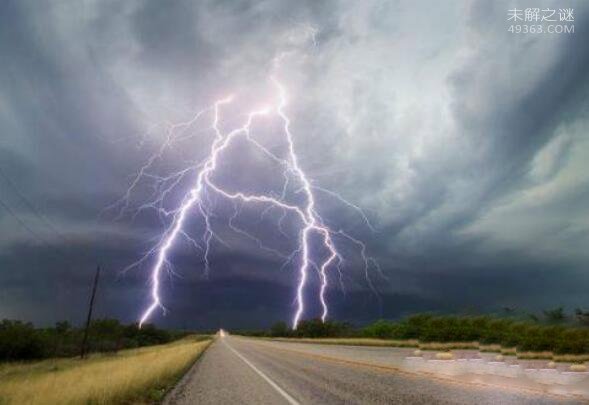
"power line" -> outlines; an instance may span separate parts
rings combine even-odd
[[[0,167],[0,175],[9,186],[20,199],[27,207],[40,221],[44,223],[46,227],[63,241],[67,243],[67,238],[59,231],[57,229],[47,217],[45,217],[35,205],[27,199],[14,183],[4,172]]]
[[[54,224],[27,198],[23,194],[11,179],[7,175],[0,167],[0,176],[5,182],[26,206],[40,221],[44,223],[45,227],[55,235],[63,242],[67,244],[71,241],[60,232]],[[35,231],[4,202],[0,200],[0,204],[21,226],[39,242],[46,247],[54,250],[61,258],[65,258],[67,260],[71,259],[71,253],[61,248],[52,243],[48,242],[45,238]],[[89,258],[87,252],[83,252],[84,258]]]
[[[40,243],[47,248],[52,250],[58,256],[63,259],[69,260],[67,253],[63,251],[59,248],[51,245],[46,239],[27,225],[25,221],[10,208],[5,202],[0,199],[0,205],[18,222],[20,226],[28,232],[36,241]]]
[[[34,231],[8,206],[5,202],[0,199],[0,205],[19,223],[23,229],[25,229],[35,239],[39,242],[48,247],[51,247],[44,238]]]

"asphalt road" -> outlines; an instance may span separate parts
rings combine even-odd
[[[386,357],[390,351],[386,348],[344,347],[282,342],[270,342],[238,337],[225,336],[214,343],[166,399],[165,404],[475,404],[570,404],[578,402],[517,390],[448,382],[396,371],[369,360]],[[357,364],[353,361],[355,355],[359,360]]]

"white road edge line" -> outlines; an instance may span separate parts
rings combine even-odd
[[[235,354],[242,360],[259,375],[270,385],[279,393],[292,405],[299,405],[301,404],[297,401],[279,386],[265,374],[261,371],[242,355],[236,350],[232,347],[223,339],[223,343]]]

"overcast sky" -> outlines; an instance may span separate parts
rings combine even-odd
[[[342,242],[344,291],[333,268],[328,293],[332,318],[363,323],[382,317],[395,318],[416,311],[497,311],[506,306],[532,311],[558,306],[589,308],[589,113],[589,5],[582,1],[226,1],[3,1],[0,10],[0,318],[25,319],[42,325],[61,319],[82,320],[96,264],[104,270],[97,298],[97,316],[136,321],[149,300],[149,263],[121,273],[154,245],[162,229],[156,213],[147,210],[136,216],[106,208],[123,196],[138,169],[158,150],[166,135],[166,125],[186,121],[221,97],[234,93],[235,100],[222,117],[224,129],[241,123],[249,110],[277,101],[269,76],[275,73],[288,90],[288,113],[300,164],[316,186],[332,190],[363,210],[376,229],[371,232],[354,210],[329,194],[318,191],[318,210],[332,226],[366,242],[368,253],[380,263],[382,275],[372,268],[368,274],[379,295],[370,290],[354,244]],[[227,246],[213,241],[210,276],[204,277],[202,255],[182,245],[171,254],[176,271],[163,277],[162,293],[168,314],[156,311],[153,321],[162,325],[200,327],[256,327],[291,318],[294,307],[297,261],[281,268],[283,260],[226,228],[228,210],[220,204],[214,221]],[[218,180],[231,189],[265,190],[274,187],[277,173],[238,145],[228,155]],[[518,34],[509,32],[508,9],[534,7],[553,9],[574,8],[574,34]],[[205,156],[213,138],[204,124],[190,129],[190,139],[162,155],[152,173],[166,174]],[[286,254],[297,236],[294,222],[286,227],[291,239],[276,236],[276,215],[245,209],[238,223]],[[313,273],[306,297],[310,303],[305,317],[318,317],[317,278]],[[151,196],[147,179],[131,196],[129,209],[137,208]],[[273,125],[259,126],[260,139],[280,151]],[[174,208],[189,185],[180,184],[167,208]]]

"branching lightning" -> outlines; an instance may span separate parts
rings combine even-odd
[[[228,221],[230,229],[255,241],[260,247],[280,256],[289,264],[299,257],[295,304],[296,310],[292,319],[292,326],[295,330],[306,310],[304,295],[311,269],[316,269],[320,280],[319,299],[321,306],[321,318],[324,322],[329,314],[327,299],[328,273],[332,268],[338,271],[343,286],[341,269],[344,259],[337,248],[336,240],[345,239],[358,247],[369,286],[376,292],[369,276],[369,269],[373,267],[380,271],[375,261],[367,256],[365,244],[340,229],[333,230],[318,213],[315,192],[322,192],[357,211],[369,228],[373,229],[367,218],[359,207],[347,201],[338,194],[313,184],[300,166],[291,129],[291,121],[286,111],[288,99],[286,87],[273,75],[270,81],[276,95],[276,101],[271,106],[250,112],[242,126],[225,133],[220,128],[222,110],[236,98],[231,96],[216,101],[211,107],[197,113],[189,121],[169,126],[164,143],[137,173],[123,198],[112,206],[120,208],[119,217],[128,214],[130,197],[142,179],[148,178],[154,182],[154,192],[152,200],[139,206],[134,215],[146,209],[153,209],[158,213],[164,225],[163,233],[157,242],[141,259],[129,266],[126,270],[154,259],[151,269],[151,302],[140,317],[140,325],[144,324],[158,308],[165,310],[161,296],[161,280],[163,271],[172,269],[170,257],[172,249],[179,239],[185,239],[202,254],[205,272],[209,273],[211,245],[215,241],[226,244],[215,232],[211,219],[213,208],[212,197],[222,198],[233,203],[235,211]],[[229,146],[240,136],[266,157],[282,168],[284,181],[281,193],[257,194],[231,191],[215,181],[213,175]],[[259,207],[263,215],[271,209],[277,209],[282,211],[278,226],[283,236],[282,221],[289,215],[294,215],[300,225],[297,248],[287,255],[264,245],[263,241],[235,225],[234,221],[243,205]],[[151,169],[176,140],[185,138],[188,130],[199,122],[209,112],[212,116],[210,127],[215,136],[207,156],[201,162],[192,162],[183,169],[167,176],[154,175]],[[278,155],[253,137],[251,131],[253,122],[272,115],[281,122],[281,130],[286,146],[284,156]],[[170,192],[191,174],[195,179],[178,208],[171,210],[165,208],[164,201]],[[194,213],[203,219],[203,233],[198,241],[185,230],[186,219]],[[311,240],[316,236],[324,252],[319,259],[312,258]],[[302,196],[300,203],[288,202],[287,189],[295,183],[297,187],[296,193]]]

